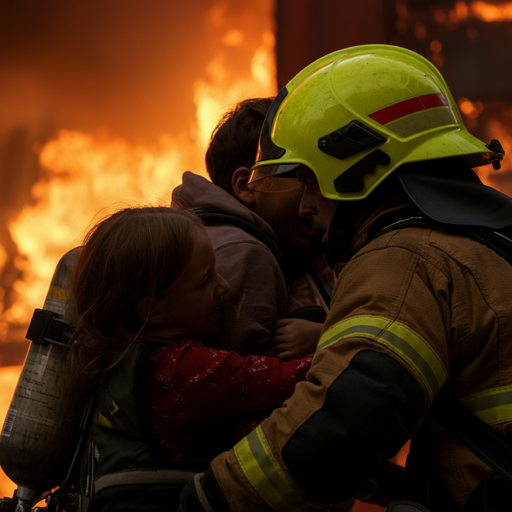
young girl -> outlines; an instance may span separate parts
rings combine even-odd
[[[78,311],[77,337],[73,348],[74,364],[82,378],[82,389],[89,395],[96,394],[98,406],[93,418],[93,441],[94,467],[97,489],[101,478],[128,471],[180,466],[176,461],[194,458],[209,458],[230,447],[255,427],[272,409],[281,405],[293,392],[296,382],[304,379],[313,355],[288,361],[264,356],[242,357],[235,353],[207,347],[200,342],[220,330],[220,303],[230,286],[215,270],[215,253],[200,220],[190,211],[165,207],[125,208],[102,221],[87,234],[72,276],[71,289]]]

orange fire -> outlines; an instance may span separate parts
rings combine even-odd
[[[435,20],[441,24],[447,23],[450,24],[466,20],[470,18],[478,19],[485,22],[493,22],[508,21],[512,20],[512,2],[506,2],[498,4],[491,2],[476,0],[478,1],[459,1],[450,9],[446,11],[441,8],[436,9],[434,16]]]
[[[486,140],[496,139],[499,140],[505,152],[505,157],[501,163],[501,168],[495,171],[490,165],[474,168],[483,183],[498,189],[503,188],[491,182],[489,178],[491,175],[495,176],[500,174],[509,173],[512,169],[512,164],[508,155],[510,155],[512,150],[512,137],[508,128],[505,123],[497,119],[491,119],[485,123]],[[485,108],[484,104],[480,102],[472,102],[466,98],[460,98],[458,102],[459,109],[469,130],[475,129],[479,121],[479,116],[484,112]],[[511,191],[507,190],[500,190],[510,196]]]
[[[204,175],[203,156],[210,134],[224,111],[242,99],[273,96],[276,92],[273,32],[262,32],[262,43],[253,56],[251,75],[233,81],[233,74],[221,55],[210,63],[208,69],[209,81],[195,81],[196,133],[172,137],[164,132],[153,146],[133,145],[122,139],[109,137],[105,132],[93,134],[62,130],[55,139],[48,142],[39,150],[39,163],[47,172],[47,179],[36,183],[32,191],[35,205],[25,207],[21,214],[8,228],[22,255],[15,264],[23,273],[24,279],[15,283],[14,288],[18,299],[7,311],[2,311],[2,291],[0,287],[0,339],[6,333],[10,323],[28,324],[34,309],[42,307],[57,262],[70,249],[80,244],[81,238],[98,213],[102,215],[123,205],[144,204],[170,204],[171,190],[181,183],[182,172],[189,170]],[[22,367],[0,367],[0,422],[5,416]],[[15,486],[0,469],[0,498],[12,495]],[[230,31],[224,36],[226,45],[239,45],[244,37],[243,31]],[[0,273],[7,257],[4,248],[0,244]]]

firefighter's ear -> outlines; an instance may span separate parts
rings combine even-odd
[[[144,297],[137,305],[136,310],[139,317],[146,323],[152,325],[158,325],[164,321],[164,313],[159,300],[152,297]]]
[[[233,173],[231,182],[233,191],[233,195],[243,204],[250,209],[253,209],[256,201],[254,196],[255,192],[247,188],[248,182],[251,174],[251,170],[246,167],[239,167]]]

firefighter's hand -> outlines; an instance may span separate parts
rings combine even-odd
[[[203,473],[196,474],[194,478],[186,485],[180,495],[180,504],[177,512],[205,512],[209,511],[216,512],[229,512],[230,508],[226,501],[211,469]]]
[[[276,356],[282,359],[300,358],[312,353],[315,351],[323,326],[323,324],[306,320],[293,318],[287,318],[276,321],[273,340]]]

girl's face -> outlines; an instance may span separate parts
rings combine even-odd
[[[199,227],[196,231],[191,257],[186,265],[184,274],[174,286],[168,296],[160,299],[159,308],[163,316],[163,325],[186,331],[186,335],[198,340],[216,334],[220,328],[220,307],[223,295],[229,290],[229,283],[217,273],[215,269],[216,258],[211,242],[206,232]]]

